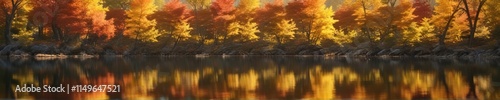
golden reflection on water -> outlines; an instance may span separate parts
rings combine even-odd
[[[403,67],[381,68],[361,68],[345,66],[331,66],[317,65],[301,68],[283,67],[283,65],[273,64],[266,64],[266,67],[246,67],[236,68],[214,67],[198,67],[192,68],[170,67],[166,68],[160,67],[153,67],[128,71],[117,71],[106,69],[97,70],[93,68],[84,67],[41,69],[22,68],[9,74],[3,74],[2,80],[14,80],[9,83],[4,82],[0,85],[9,85],[13,90],[17,84],[35,84],[35,86],[40,86],[46,84],[66,84],[121,85],[122,88],[120,93],[72,93],[69,95],[62,94],[38,93],[14,93],[14,97],[21,99],[48,98],[77,99],[95,98],[102,99],[116,98],[129,99],[157,99],[161,98],[178,99],[194,98],[201,99],[284,99],[297,98],[320,99],[341,99],[345,98],[352,99],[444,99],[448,98],[459,99],[464,99],[470,97],[470,92],[475,93],[478,99],[500,99],[500,88],[494,81],[495,74],[469,72],[468,68],[455,68],[421,69],[412,67],[408,68]],[[8,98],[6,89],[2,89],[0,98]]]

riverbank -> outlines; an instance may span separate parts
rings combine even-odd
[[[159,50],[151,49],[151,47],[146,46],[141,48],[137,48],[124,50],[116,50],[110,47],[96,47],[86,46],[77,48],[61,47],[54,45],[41,44],[35,45],[25,46],[16,44],[0,46],[0,56],[21,57],[57,58],[75,57],[80,58],[82,57],[89,58],[101,56],[118,56],[141,55],[162,55],[166,56],[173,55],[193,55],[203,57],[201,56],[218,55],[226,56],[235,55],[304,55],[327,56],[338,56],[361,57],[500,57],[500,47],[488,47],[468,48],[458,47],[432,46],[424,47],[425,46],[417,47],[404,47],[384,48],[386,49],[378,48],[356,47],[334,47],[322,48],[318,46],[308,45],[303,45],[291,47],[259,46],[250,47],[241,45],[217,46],[210,46],[198,47],[193,45],[189,45],[181,47],[180,46],[175,49],[163,48]]]

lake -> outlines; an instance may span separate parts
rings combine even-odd
[[[449,98],[456,99],[467,98],[490,99],[500,99],[500,59],[434,58],[373,58],[359,57],[361,58],[310,56],[212,56],[208,57],[180,56],[159,57],[155,56],[133,56],[131,57],[111,57],[54,59],[46,58],[10,58],[4,57],[0,59],[0,99],[16,98],[55,99],[197,99],[332,99],[441,99]],[[119,91],[111,92],[88,92],[54,93],[40,92],[32,93],[15,91],[18,85],[23,86],[23,84],[34,85],[34,87],[41,87],[45,85],[57,86],[94,85],[107,85],[120,86]]]

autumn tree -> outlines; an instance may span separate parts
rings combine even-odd
[[[290,19],[289,20],[286,16],[286,12],[283,4],[283,0],[274,0],[274,2],[266,4],[265,6],[257,11],[257,17],[256,17],[259,24],[259,29],[261,34],[260,37],[265,37],[265,40],[269,40],[273,42],[275,42],[279,45],[282,45],[283,43],[288,41],[294,38],[295,31],[297,30],[295,23]]]
[[[333,19],[333,11],[331,7],[327,7],[324,5],[325,1],[326,0],[296,0],[289,3],[286,8],[290,15],[289,16],[294,20],[295,20],[298,27],[298,29],[305,37],[307,41],[308,42],[315,45],[320,45],[323,40],[333,39],[336,30],[333,26],[333,24],[337,21]]]
[[[75,0],[71,0],[69,1],[63,5],[58,5],[61,7],[60,11],[57,16],[57,23],[60,29],[59,29],[61,33],[57,38],[59,39],[57,40],[68,39],[73,39],[71,38],[65,38],[65,36],[75,36],[86,35],[89,29],[88,28],[88,22],[87,18],[88,18],[87,12],[88,8],[86,7],[87,3],[85,1],[81,0],[77,1]]]
[[[455,20],[456,15],[460,10],[460,6],[462,2],[458,0],[436,0],[437,6],[435,6],[434,11],[435,15],[431,18],[431,22],[434,23],[435,27],[436,27],[439,39],[439,45],[445,45],[445,42],[456,42],[460,40],[460,34],[462,33],[456,32],[449,32],[450,27],[452,26]]]
[[[334,25],[336,29],[337,27],[339,33],[335,36],[337,44],[341,44],[350,43],[356,41],[360,41],[355,39],[360,39],[362,38],[358,38],[360,31],[361,28],[358,23],[356,19],[357,17],[358,19],[359,15],[356,15],[356,10],[360,8],[361,8],[361,4],[356,2],[355,0],[345,0],[335,12],[334,17],[334,19],[336,19],[339,21]]]
[[[126,15],[127,15],[129,19],[126,19],[126,29],[124,33],[124,35],[128,37],[139,41],[148,42],[155,42],[159,41],[156,38],[160,35],[155,27],[156,27],[156,21],[148,19],[149,15],[153,14],[156,9],[156,7],[153,0],[132,0],[130,3],[130,9],[126,11]]]
[[[356,18],[359,16],[355,14],[357,9],[361,8],[361,6],[360,4],[355,2],[352,0],[345,0],[335,12],[334,19],[337,19],[338,21],[339,22],[335,23],[336,28],[341,29],[345,31],[353,30],[357,30],[359,28],[357,22],[356,23]]]
[[[206,40],[211,37],[213,38],[213,33],[211,29],[213,24],[211,20],[212,20],[212,15],[209,8],[211,3],[212,3],[212,0],[186,0],[186,1],[191,7],[191,12],[193,16],[193,19],[189,22],[191,27],[193,27],[192,34],[195,40],[199,40],[198,41],[201,47],[204,43],[205,45]]]
[[[29,13],[32,9],[32,7],[29,2],[23,6],[19,9],[17,13],[16,18],[14,18],[11,31],[12,33],[13,40],[15,40],[25,45],[29,45],[34,39],[33,34],[34,36],[35,30],[34,28],[33,28],[28,16]]]
[[[45,25],[50,25],[52,34],[55,40],[62,40],[65,35],[77,36],[79,35],[86,34],[88,29],[87,28],[87,17],[86,13],[88,9],[87,8],[87,2],[83,1],[58,0],[32,0],[33,2],[34,9],[31,14],[31,18],[37,27],[38,27],[39,35],[40,36],[44,29]]]
[[[474,37],[478,27],[478,22],[480,18],[479,18],[484,5],[488,0],[462,0],[463,3],[462,3],[464,7],[463,7],[465,11],[464,11],[467,17],[468,25],[470,30],[469,31],[469,38],[468,43],[471,47],[473,40],[474,42]],[[472,5],[472,3],[474,4],[476,5]]]
[[[9,44],[12,42],[12,38],[11,34],[12,24],[14,20],[16,17],[18,10],[22,8],[28,1],[29,0],[4,0],[0,1],[0,8],[2,11],[2,15],[5,20],[4,25],[5,25],[4,30],[4,37],[6,41],[6,42],[4,43]]]
[[[380,39],[382,42],[391,43],[397,42],[398,40],[402,42],[405,46],[407,42],[412,42],[412,40],[420,40],[418,39],[412,39],[415,38],[420,38],[417,36],[406,36],[409,35],[415,35],[414,33],[406,34],[403,31],[409,28],[413,22],[415,17],[416,17],[413,13],[415,9],[412,5],[412,2],[408,0],[387,0],[385,4],[377,10],[378,14],[376,14],[377,18],[371,20],[377,23],[379,23],[380,26],[379,26],[382,31],[382,33],[380,33]],[[413,37],[411,38],[403,38],[405,37]]]
[[[190,25],[189,24],[189,20],[191,20],[192,16],[191,17],[190,11],[187,7],[187,6],[181,3],[180,0],[172,0],[163,6],[163,7],[160,11],[156,12],[153,16],[157,22],[157,26],[156,26],[160,33],[161,33],[165,35],[163,36],[170,37],[175,40],[174,47],[172,48],[175,48],[176,44],[180,41],[184,41],[191,37],[190,32],[192,29]]]
[[[115,35],[119,36],[123,36],[123,34],[126,28],[125,27],[125,21],[127,18],[125,10],[121,9],[108,9],[110,10],[106,12],[106,20],[114,19],[113,20],[113,24],[115,28]]]
[[[220,42],[219,41],[219,40],[223,40],[223,43],[226,43],[227,38],[228,40],[229,28],[230,24],[234,21],[235,15],[234,16],[234,11],[236,8],[232,5],[234,4],[234,0],[215,0],[210,7],[212,13],[214,24],[214,38],[216,43]]]
[[[413,6],[415,9],[416,10],[412,13],[416,16],[415,21],[420,22],[422,22],[424,18],[431,18],[433,14],[432,10],[432,6],[430,4],[430,0],[414,0]]]
[[[497,44],[500,44],[500,13],[497,12],[500,12],[500,9],[497,8],[500,3],[500,1],[498,0],[491,0],[487,2],[486,2],[484,6],[484,17],[485,23],[491,30],[491,35],[497,42]]]
[[[379,40],[380,40],[380,33],[376,32],[374,29],[379,23],[372,21],[375,20],[379,17],[375,16],[378,14],[377,10],[383,5],[381,1],[382,0],[357,0],[356,3],[358,5],[362,5],[355,11],[354,15],[357,16],[356,21],[361,28],[362,33],[361,38],[367,38],[363,40],[368,40],[368,42],[373,43]]]
[[[115,36],[115,32],[114,19],[110,19],[106,20],[106,12],[109,11],[108,8],[104,8],[102,4],[101,5],[100,0],[82,0],[84,1],[88,4],[86,6],[87,8],[86,14],[87,18],[88,33],[86,34],[94,34],[98,36],[99,37],[104,37],[107,39],[109,39]]]
[[[258,28],[256,21],[254,19],[257,8],[259,8],[260,4],[260,0],[240,0],[235,12],[236,18],[236,20],[231,24],[232,26],[231,30],[227,30],[232,32],[228,35],[237,41],[242,42],[249,42],[257,40],[259,37],[255,34],[260,31],[256,28]]]

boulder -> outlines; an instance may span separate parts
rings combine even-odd
[[[440,46],[436,46],[432,51],[434,53],[438,53],[442,52],[446,50],[446,47],[445,46],[439,45]]]
[[[0,51],[0,55],[7,55],[12,51],[19,47],[19,44],[11,44],[6,46]]]
[[[354,55],[365,55],[368,51],[365,49],[358,49],[360,50],[356,50],[353,54]]]
[[[112,50],[108,50],[110,49],[106,50],[105,49],[104,55],[113,56],[111,55],[116,55],[116,53]]]
[[[469,53],[467,50],[463,49],[454,49],[453,52],[454,52],[453,55],[456,56],[462,56],[470,54]]]
[[[388,54],[391,55],[402,55],[403,53],[404,52],[400,49],[395,49],[391,50],[392,51]]]
[[[314,50],[313,55],[322,55],[324,54],[320,52],[322,51],[315,51]]]
[[[302,51],[301,51],[297,54],[300,55],[310,55],[312,53],[308,50],[304,50]]]
[[[31,49],[31,53],[48,53],[46,52],[50,50],[49,46],[45,45],[33,45],[32,47],[31,45],[30,51]]]
[[[21,50],[17,50],[13,52],[9,55],[12,56],[19,56],[24,57],[31,56],[29,54]]]
[[[379,49],[373,49],[369,50],[366,54],[368,56],[374,56],[378,54],[378,52],[382,51]]]
[[[384,49],[380,51],[376,54],[379,55],[388,55],[391,51],[387,49]]]

